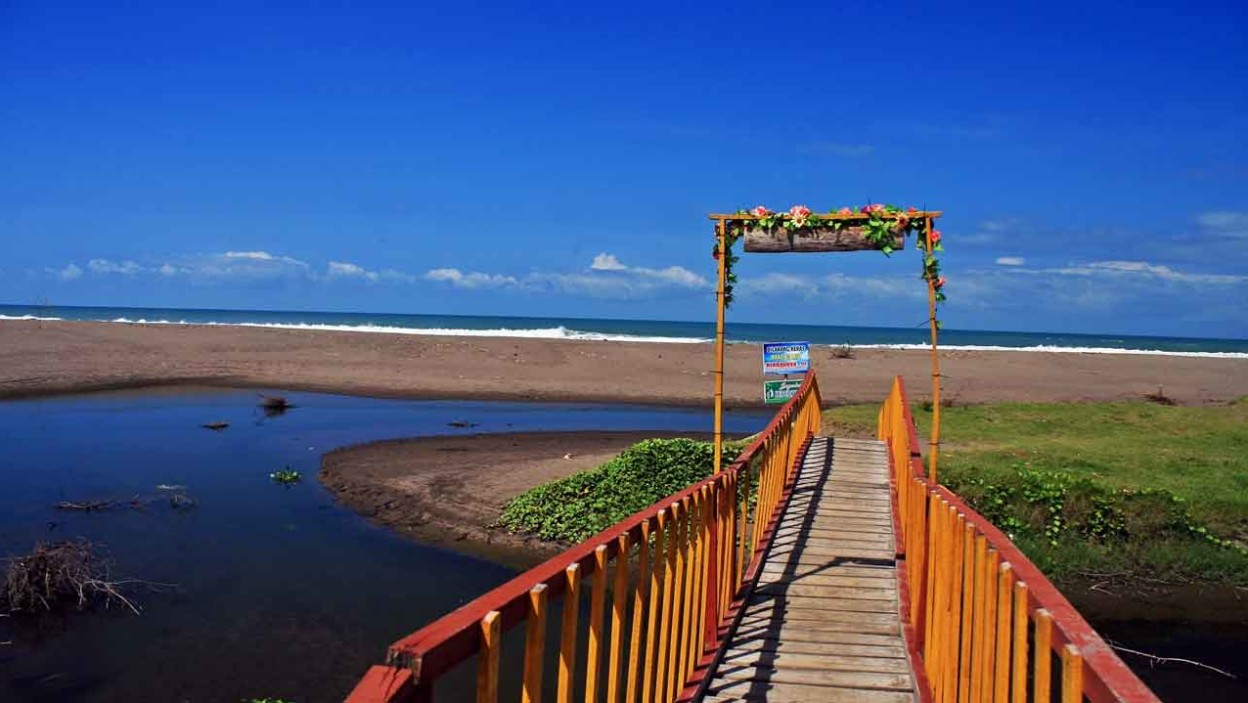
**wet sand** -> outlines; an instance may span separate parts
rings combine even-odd
[[[375,522],[425,542],[439,544],[518,567],[528,567],[560,551],[566,546],[510,533],[493,527],[507,502],[533,486],[599,466],[635,442],[656,437],[688,436],[710,439],[696,433],[648,432],[551,432],[477,435],[389,440],[341,448],[323,455],[320,480],[338,500]]]

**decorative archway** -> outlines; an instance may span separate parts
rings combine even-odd
[[[714,469],[717,474],[721,469],[725,326],[726,309],[731,305],[736,277],[733,268],[738,259],[731,249],[738,240],[745,239],[745,252],[770,253],[809,253],[875,250],[888,255],[905,247],[906,239],[913,234],[922,259],[922,278],[927,286],[931,350],[933,419],[929,441],[929,475],[932,481],[937,481],[937,461],[940,436],[940,375],[937,349],[940,326],[936,308],[945,300],[944,284],[937,253],[943,250],[940,232],[935,229],[935,221],[943,212],[878,204],[869,204],[856,209],[845,207],[825,213],[815,213],[805,206],[797,205],[784,212],[773,212],[762,206],[729,214],[709,214],[716,223],[714,255],[718,262],[717,317],[715,352],[714,429]]]

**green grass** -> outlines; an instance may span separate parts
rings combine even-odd
[[[1248,583],[1248,558],[1241,548],[1248,542],[1248,399],[1224,405],[1197,407],[1168,406],[1145,402],[1027,404],[1007,403],[943,408],[940,479],[1017,540],[1020,547],[1052,576],[1088,572],[1152,570],[1178,578]],[[878,405],[837,407],[824,414],[834,432],[873,433]],[[920,437],[926,438],[932,414],[915,406]],[[1220,541],[1232,541],[1240,547],[1224,546]]]

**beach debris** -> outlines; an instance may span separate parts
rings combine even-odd
[[[291,485],[301,482],[301,477],[300,472],[292,469],[288,466],[284,467],[286,468],[270,473],[270,478],[273,482],[284,485]]]
[[[150,501],[138,495],[136,495],[127,500],[110,499],[79,501],[60,501],[53,506],[59,510],[71,511],[90,512],[110,509],[118,507],[129,507],[133,509],[140,509],[146,506]]]
[[[229,422],[210,422],[202,425],[203,428],[215,431],[221,431],[229,427]]]
[[[855,358],[855,352],[852,346],[847,341],[844,345],[831,347],[831,357],[834,359],[851,359]]]
[[[169,498],[169,502],[171,507],[177,510],[187,510],[195,507],[197,503],[194,499],[183,493],[173,493]]]
[[[82,538],[70,541],[37,543],[32,554],[8,558],[3,582],[0,586],[0,608],[9,613],[43,611],[49,612],[62,607],[74,607],[80,610],[96,602],[106,605],[120,604],[139,615],[139,609],[120,592],[119,588],[137,581],[113,581],[110,576],[108,563],[99,557],[91,543]]]
[[[470,428],[478,426],[478,423],[471,422],[462,420],[455,420],[447,423],[448,426],[458,428]]]
[[[185,486],[161,484],[155,488],[162,494],[157,497],[145,497],[137,494],[128,499],[105,499],[78,501],[61,501],[53,505],[56,510],[83,512],[95,512],[126,507],[136,510],[142,509],[155,502],[167,500],[172,508],[183,509],[194,507],[198,503],[187,494]]]
[[[563,457],[566,460],[571,460],[574,456],[570,453],[565,453]]]
[[[1154,393],[1147,394],[1143,397],[1149,401],[1158,404],[1168,406],[1173,406],[1177,405],[1177,401],[1170,397],[1165,395],[1163,386],[1159,385],[1157,391]]]
[[[260,394],[261,401],[259,405],[263,410],[266,417],[271,417],[280,416],[295,406],[282,396],[271,396]]]

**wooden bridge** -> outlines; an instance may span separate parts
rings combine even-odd
[[[1157,700],[1064,598],[1007,538],[953,494],[926,477],[902,380],[897,378],[880,410],[879,440],[821,437],[819,391],[813,372],[760,436],[727,469],[669,497],[396,642],[347,697],[353,703],[452,700],[588,701],[952,702],[1105,701],[1151,702]]]

